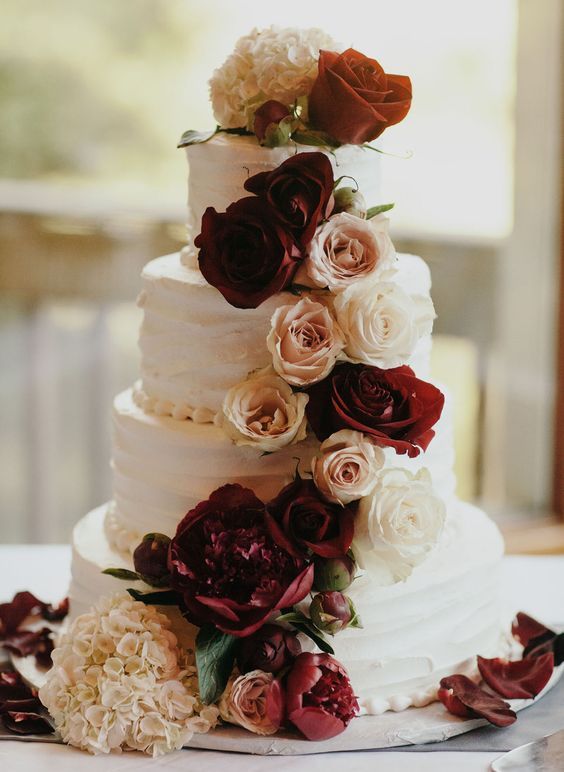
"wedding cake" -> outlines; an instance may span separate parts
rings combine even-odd
[[[210,133],[186,132],[181,142],[188,156],[188,244],[180,253],[159,257],[143,268],[138,306],[142,309],[140,379],[113,404],[113,500],[88,514],[74,528],[69,652],[84,629],[103,630],[114,600],[92,612],[99,599],[129,589],[136,601],[123,601],[122,615],[146,603],[189,653],[195,649],[200,686],[197,720],[209,727],[220,717],[265,735],[285,724],[316,740],[341,732],[355,715],[399,711],[435,700],[440,679],[453,673],[476,675],[476,655],[495,657],[501,652],[500,575],[503,542],[496,527],[481,509],[456,499],[451,398],[430,373],[433,309],[429,268],[420,257],[395,252],[380,188],[380,157],[374,139],[406,116],[412,99],[409,78],[387,74],[375,60],[339,47],[322,31],[268,29],[245,36],[211,79],[211,97],[218,128]],[[223,674],[205,672],[198,652],[211,641],[230,656],[212,658]],[[241,706],[249,677],[262,699],[252,721]],[[314,667],[319,683],[305,696],[296,685],[305,666]],[[51,709],[55,699],[54,678],[41,696]],[[330,711],[321,683],[342,701]],[[125,728],[105,748],[124,744]],[[69,708],[56,708],[65,727]]]

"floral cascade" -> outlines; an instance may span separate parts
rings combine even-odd
[[[429,297],[407,293],[396,279],[396,256],[384,215],[393,205],[367,204],[355,180],[335,177],[327,152],[343,143],[365,144],[405,117],[412,101],[409,78],[385,73],[379,63],[352,49],[340,52],[321,31],[269,30],[241,38],[234,52],[211,79],[211,97],[220,132],[252,133],[268,148],[288,142],[325,147],[326,152],[297,152],[276,168],[248,177],[240,197],[221,212],[206,208],[195,243],[201,274],[235,308],[256,308],[268,298],[279,297],[265,344],[272,363],[227,391],[218,423],[234,444],[272,454],[313,434],[319,443],[309,469],[296,470],[295,477],[269,501],[261,501],[251,489],[235,483],[223,485],[187,513],[180,512],[175,536],[148,533],[133,553],[134,571],[110,568],[105,572],[126,581],[144,581],[152,591],[107,599],[90,614],[78,618],[53,655],[54,666],[41,696],[66,740],[92,752],[134,748],[155,754],[181,747],[194,731],[207,731],[220,719],[268,736],[288,726],[311,740],[324,740],[343,732],[360,710],[346,670],[334,657],[330,638],[362,624],[347,590],[362,569],[380,586],[403,581],[432,553],[442,534],[447,512],[424,467],[415,474],[392,463],[397,453],[414,457],[427,449],[444,406],[444,395],[432,384],[419,379],[408,364],[421,338],[430,334],[435,314]],[[197,630],[194,657],[178,647],[162,609],[175,606]],[[180,145],[207,142],[215,133],[186,132]]]

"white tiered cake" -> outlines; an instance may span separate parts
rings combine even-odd
[[[452,675],[462,689],[476,688],[477,656],[497,657],[504,648],[499,593],[503,543],[497,528],[482,510],[456,499],[451,399],[430,374],[433,309],[429,269],[418,256],[395,254],[380,190],[380,156],[370,142],[407,115],[412,98],[409,77],[386,74],[377,62],[352,49],[342,51],[321,31],[268,29],[243,37],[211,81],[212,102],[219,125],[213,133],[188,132],[182,137],[189,163],[188,244],[181,252],[152,260],[142,272],[141,378],[115,399],[113,413],[114,500],[87,514],[74,528],[69,630],[53,653],[53,667],[40,694],[64,740],[95,753],[131,748],[157,754],[180,747],[222,720],[266,736],[288,727],[311,740],[326,740],[343,732],[354,717],[426,705],[436,699],[441,678]],[[508,724],[516,717],[506,704],[486,694]],[[448,678],[438,696],[446,705],[452,698]]]

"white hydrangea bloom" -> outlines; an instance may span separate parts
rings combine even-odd
[[[261,30],[253,29],[251,33],[240,38],[237,42],[234,50],[220,67],[215,70],[210,80],[210,97],[215,118],[223,128],[245,127],[252,131],[254,111],[267,100],[276,100],[288,106],[292,105],[297,98],[308,95],[318,72],[319,50],[339,50],[338,44],[328,35],[318,28],[302,29],[271,27]]]
[[[95,754],[132,749],[157,756],[180,748],[189,741],[194,732],[206,732],[217,724],[219,713],[216,707],[202,705],[198,696],[196,670],[187,653],[179,648],[168,618],[151,606],[132,600],[128,594],[122,593],[103,598],[92,611],[77,618],[53,652],[53,665],[38,696],[51,714],[64,741]]]

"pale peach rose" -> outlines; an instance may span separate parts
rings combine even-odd
[[[290,386],[276,374],[268,370],[261,370],[245,381],[232,387],[227,393],[223,405],[223,428],[236,444],[254,446],[265,452],[273,452],[287,445],[299,442],[306,437],[305,407],[309,398],[306,394],[293,392]]]
[[[346,339],[344,352],[349,361],[368,364],[383,368],[393,368],[407,363],[421,337],[431,333],[435,314],[433,304],[429,296],[408,294],[397,284],[391,281],[369,282],[362,281],[348,287],[335,298],[334,307],[336,317]]]
[[[326,377],[332,369],[344,345],[344,339],[340,329],[326,306],[305,296],[297,303],[279,307],[271,318],[271,330],[267,338],[267,346],[272,355],[274,369],[288,382],[295,386],[302,386],[314,383]]]
[[[331,292],[336,293],[341,292],[352,283],[360,279],[375,278],[387,269],[392,268],[396,258],[395,250],[388,233],[386,218],[376,217],[370,220],[364,220],[352,214],[342,212],[330,217],[328,221],[319,227],[310,245],[305,262],[305,272],[316,287],[328,287]],[[296,278],[297,283],[301,278],[301,272]]]
[[[364,434],[350,430],[342,430],[333,434],[320,445],[320,455],[312,459],[312,470],[315,484],[324,497],[330,502],[339,502],[344,505],[368,495],[376,485],[378,474],[385,462],[384,451],[367,440]]]
[[[267,673],[260,670],[254,670],[236,678],[227,688],[219,703],[220,714],[224,720],[238,725],[254,733],[261,735],[271,735],[277,732],[279,727],[272,723],[268,715],[266,707],[268,693],[271,687],[274,677],[272,673]]]

